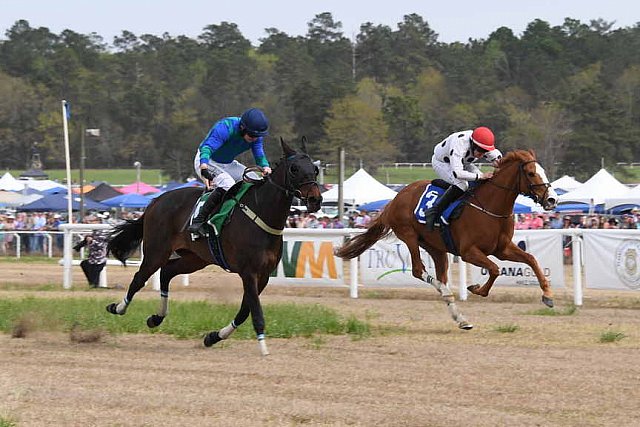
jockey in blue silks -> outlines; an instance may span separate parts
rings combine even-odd
[[[251,150],[257,165],[261,167],[264,175],[271,174],[271,169],[264,152],[263,137],[268,135],[269,122],[263,112],[257,108],[251,108],[243,113],[241,117],[230,117],[224,118],[215,123],[199,146],[194,161],[195,174],[205,183],[207,190],[214,189],[188,228],[189,232],[198,235],[204,235],[205,231],[203,225],[229,188],[242,179],[245,167],[234,158],[245,151]]]

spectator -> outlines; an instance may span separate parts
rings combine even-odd
[[[106,264],[107,256],[107,233],[103,230],[94,230],[91,235],[84,236],[84,239],[74,246],[75,251],[79,251],[82,247],[87,246],[89,254],[87,259],[83,260],[80,265],[86,277],[91,288],[95,288],[99,286],[99,281],[100,273]],[[96,223],[100,223],[101,220],[92,218],[91,222]]]

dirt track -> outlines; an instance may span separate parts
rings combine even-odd
[[[540,308],[538,291],[497,288],[488,299],[473,298],[460,307],[477,326],[472,332],[458,331],[432,289],[410,289],[376,293],[376,298],[349,299],[347,289],[269,287],[264,293],[263,304],[286,301],[324,304],[347,316],[352,313],[389,332],[356,342],[345,336],[268,340],[271,356],[262,358],[254,341],[231,340],[211,349],[204,349],[199,340],[180,341],[160,334],[107,337],[102,343],[73,344],[67,335],[35,333],[22,340],[0,334],[0,417],[15,419],[20,426],[159,425],[277,425],[408,425],[412,426],[447,425],[608,425],[640,425],[640,366],[637,362],[640,346],[640,320],[637,296],[629,309],[607,295],[587,299],[586,308],[571,316],[533,316],[525,313]],[[190,288],[173,285],[172,299],[199,299],[240,303],[240,283],[236,277],[210,269],[193,276]],[[2,280],[29,289],[38,284],[60,282],[60,266],[21,265],[1,264]],[[79,291],[0,290],[1,299],[26,295],[92,297],[98,293],[113,295],[115,301],[122,298],[123,290],[83,291],[81,272],[74,279]],[[134,270],[109,269],[110,283],[127,283]],[[622,332],[627,336],[617,343],[599,343],[600,334],[608,329]],[[515,333],[500,333],[494,328],[511,324],[520,326]],[[156,293],[145,289],[139,296],[156,299]],[[561,306],[569,302],[568,296],[559,296]]]

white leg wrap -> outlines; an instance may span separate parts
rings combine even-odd
[[[160,308],[157,315],[165,318],[168,312],[168,296],[161,296],[161,301]]]
[[[423,280],[430,284],[441,294],[442,298],[447,305],[450,314],[453,320],[458,323],[458,326],[465,329],[471,326],[459,310],[455,302],[455,298],[453,293],[448,285],[441,282],[426,272],[423,275]]]
[[[233,322],[230,323],[230,324],[222,328],[218,333],[219,337],[224,340],[228,338],[236,329],[236,328]]]
[[[127,309],[128,305],[128,303],[125,297],[122,302],[119,303],[116,308],[116,312],[121,315],[125,313]]]
[[[259,336],[258,334],[258,344],[262,355],[265,356],[269,355],[269,352],[267,348],[264,334],[260,334]]]

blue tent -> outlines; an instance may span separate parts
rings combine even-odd
[[[363,211],[361,210],[370,211],[376,211],[380,210],[386,206],[386,204],[390,202],[392,199],[382,199],[384,200],[380,200],[362,204],[357,207],[358,210]]]
[[[66,211],[68,208],[68,200],[65,194],[56,193],[45,196],[33,202],[21,206],[16,209],[19,211],[41,212],[50,211]],[[84,204],[86,210],[104,210],[109,208],[103,204],[99,203],[85,197]],[[80,210],[80,196],[74,196],[72,202],[72,210],[76,211]]]
[[[167,189],[160,189],[163,191],[146,196],[153,199],[154,199],[167,192],[167,191],[171,191],[184,188],[194,187],[198,187],[203,188],[204,184],[200,181],[195,180],[189,182],[180,184]]]
[[[599,204],[594,207],[586,203],[563,203],[554,208],[555,212],[567,212],[596,213],[601,214],[605,213],[604,204]]]
[[[134,193],[125,194],[107,199],[103,200],[102,203],[103,204],[110,207],[125,208],[144,208],[150,203],[152,199],[148,197]]]

